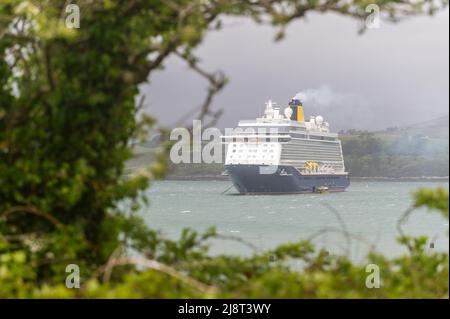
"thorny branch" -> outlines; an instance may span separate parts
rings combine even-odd
[[[218,290],[216,287],[207,285],[198,281],[195,279],[181,273],[174,268],[160,262],[140,257],[120,257],[116,258],[112,258],[103,266],[99,269],[98,273],[105,273],[103,278],[105,282],[109,281],[113,268],[118,266],[133,265],[139,266],[161,272],[179,280],[184,283],[199,291],[204,293],[208,292],[212,293]]]
[[[248,247],[253,251],[256,252],[259,250],[257,246],[250,242],[243,239],[243,238],[237,236],[218,234],[216,234],[214,238],[217,239],[230,240],[238,242]]]
[[[414,207],[409,207],[398,220],[396,226],[397,230],[402,238],[406,238],[406,235],[403,230],[402,226],[408,219],[413,212],[414,211]],[[406,241],[405,243],[409,251],[412,252],[414,248],[411,245],[409,241]]]
[[[350,234],[348,230],[344,221],[337,210],[333,207],[330,205],[326,203],[322,204],[329,209],[336,217],[339,223],[342,230],[342,232],[341,232],[344,236],[347,244],[346,248],[347,256],[350,256],[351,249],[351,245]]]
[[[343,230],[339,228],[327,227],[319,230],[311,235],[305,240],[310,241],[311,241],[318,237],[327,233],[343,233]],[[359,241],[365,244],[369,247],[370,251],[372,251],[376,248],[374,244],[363,237],[356,234],[348,233],[346,233],[346,236]]]

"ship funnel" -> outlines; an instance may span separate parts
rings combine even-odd
[[[304,122],[304,114],[303,109],[302,102],[298,99],[293,98],[289,103],[289,105],[292,110],[292,114],[290,118],[291,120],[299,122]]]

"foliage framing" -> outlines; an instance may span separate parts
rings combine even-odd
[[[406,16],[427,12],[432,13],[446,3],[427,1],[362,1],[318,0],[202,1],[114,0],[94,1],[82,0],[76,2],[81,9],[81,29],[67,29],[64,24],[64,7],[73,1],[46,0],[42,1],[3,0],[0,6],[0,259],[1,296],[16,296],[33,293],[36,288],[63,282],[65,265],[72,262],[79,264],[88,276],[94,276],[118,249],[133,248],[172,267],[166,273],[174,272],[181,261],[199,261],[204,251],[200,243],[214,234],[209,232],[199,241],[198,236],[187,231],[178,243],[163,240],[154,232],[148,230],[132,212],[121,212],[116,205],[127,198],[137,205],[139,192],[147,187],[149,178],[161,176],[165,171],[164,156],[146,174],[127,181],[121,178],[125,161],[130,158],[130,141],[140,135],[153,121],[148,117],[136,122],[138,86],[147,80],[151,72],[161,67],[168,56],[176,54],[186,60],[193,69],[201,72],[192,51],[201,41],[207,29],[220,27],[220,17],[224,15],[248,16],[260,23],[270,23],[280,28],[279,39],[283,34],[283,28],[290,22],[311,12],[333,12],[361,19],[365,17],[365,8],[368,3],[377,3],[386,17],[394,21]],[[223,77],[209,76],[211,86],[199,117],[216,114],[209,109],[213,95],[226,83]],[[259,274],[266,274],[257,262],[264,256],[245,262],[226,257],[226,265],[240,265]],[[287,254],[302,255],[309,245],[305,243],[294,247],[280,248]],[[218,285],[215,278],[206,278],[193,268],[190,275],[203,281]],[[228,281],[224,287],[234,288],[233,281]],[[175,283],[184,278],[175,276]],[[124,274],[130,269],[122,267]],[[115,272],[118,279],[122,273]]]

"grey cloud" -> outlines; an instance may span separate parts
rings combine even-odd
[[[355,128],[372,130],[415,123],[448,114],[449,26],[448,10],[436,16],[413,18],[398,24],[381,23],[381,29],[373,29],[361,36],[357,34],[358,23],[351,19],[329,14],[311,14],[307,20],[296,22],[289,27],[285,40],[274,43],[275,30],[268,26],[259,26],[245,18],[226,18],[224,30],[210,33],[196,52],[201,58],[203,68],[210,70],[223,70],[231,82],[214,102],[214,109],[223,108],[225,112],[217,126],[222,127],[234,127],[239,119],[252,119],[260,115],[264,108],[264,102],[270,98],[283,108],[296,93],[303,90],[328,88],[337,98],[325,105],[317,102],[304,104],[305,112],[308,116],[322,112],[334,131],[343,128]],[[166,64],[166,69],[153,75],[149,85],[144,85],[140,90],[147,95],[149,107],[145,111],[157,116],[163,124],[172,124],[193,108],[200,105],[205,94],[207,83],[202,79],[188,70],[187,66],[176,58],[170,58]]]

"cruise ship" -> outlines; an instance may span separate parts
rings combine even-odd
[[[266,104],[263,116],[254,120],[239,122],[236,128],[222,136],[222,142],[226,144],[225,170],[224,174],[229,176],[235,188],[242,194],[268,194],[330,192],[343,191],[350,185],[349,175],[345,170],[341,144],[337,133],[330,132],[329,125],[322,116],[312,116],[306,121],[302,103],[299,99],[293,98],[282,112],[270,99]]]

